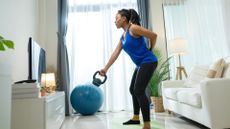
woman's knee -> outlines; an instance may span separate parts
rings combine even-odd
[[[134,89],[132,88],[130,88],[129,91],[131,95],[134,95]]]
[[[145,90],[135,89],[133,92],[133,93],[135,96],[140,97],[144,95],[145,95]]]

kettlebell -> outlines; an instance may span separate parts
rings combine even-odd
[[[100,73],[100,71],[96,71],[93,76],[93,82],[92,82],[95,86],[99,87],[101,84],[105,83],[105,82],[107,78],[107,76],[105,74],[103,82],[100,78],[96,78],[96,75]]]

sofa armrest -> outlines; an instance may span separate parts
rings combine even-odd
[[[219,78],[215,79],[205,80],[200,83],[201,85],[202,104],[206,105],[207,110],[209,113],[211,120],[210,124],[211,122],[215,127],[215,123],[217,125],[225,125],[226,123],[226,120],[230,120],[230,111],[229,113],[230,105],[230,100],[229,102],[230,96],[230,78]],[[215,122],[219,121],[218,122],[218,123]],[[228,124],[229,122],[229,121],[227,122]]]
[[[162,88],[170,88],[168,87],[172,88],[176,88],[185,87],[184,82],[185,84],[185,80],[165,80],[167,81],[162,81]]]
[[[213,79],[205,80],[201,81],[200,85],[201,87],[201,92],[207,93],[207,95],[212,95],[209,97],[229,97],[230,99],[230,78],[217,78]]]

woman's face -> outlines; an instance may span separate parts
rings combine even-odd
[[[123,16],[122,16],[118,13],[117,12],[115,19],[115,24],[118,29],[124,26],[124,24],[126,20],[127,19]]]

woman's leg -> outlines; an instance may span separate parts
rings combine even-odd
[[[153,63],[148,63],[141,65],[137,73],[134,88],[134,93],[137,98],[139,105],[140,106],[143,117],[143,119],[145,123],[149,123],[150,121],[150,108],[148,99],[145,93],[145,90],[151,78],[153,73],[157,66],[157,62]]]
[[[133,75],[131,82],[130,88],[130,92],[132,96],[133,105],[134,115],[139,115],[140,111],[140,106],[136,97],[134,93],[134,89],[136,77],[138,69],[136,68]]]
[[[135,95],[134,94],[134,87],[137,73],[138,69],[136,68],[133,74],[130,86],[130,90],[129,88],[132,98],[133,103],[133,107],[134,113],[133,111],[134,115],[133,117],[130,121],[129,119],[128,121],[123,123],[124,125],[133,124],[140,124],[139,117],[140,107],[137,99]]]

